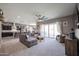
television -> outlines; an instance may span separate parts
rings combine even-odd
[[[8,25],[2,25],[2,30],[12,30],[12,26]]]

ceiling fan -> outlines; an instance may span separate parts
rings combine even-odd
[[[48,19],[48,17],[38,14],[34,15],[37,17],[39,21],[43,21]]]

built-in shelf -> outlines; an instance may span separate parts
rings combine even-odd
[[[2,30],[2,32],[20,32],[20,30],[15,31],[9,30]]]
[[[18,37],[20,33],[20,31],[22,32],[24,32],[24,31],[21,31],[22,29],[24,29],[25,26],[25,24],[13,23],[12,22],[2,22],[2,30],[1,30],[2,35],[1,36],[2,36],[2,38],[7,38],[7,37]],[[16,30],[13,30],[13,28],[12,28],[14,25],[15,24]],[[20,29],[21,29],[21,30]]]

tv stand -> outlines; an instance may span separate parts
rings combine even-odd
[[[10,22],[2,22],[2,27],[1,25],[2,28],[1,33],[2,39],[6,38],[7,36],[9,38],[10,37],[14,38],[19,37],[20,31],[20,29],[18,28],[24,29],[25,25],[26,24],[23,24],[15,23],[16,29],[16,31],[12,31],[12,27],[14,23]]]
[[[77,52],[77,40],[76,39],[66,38],[65,43],[65,54],[69,56],[77,56],[78,55]]]

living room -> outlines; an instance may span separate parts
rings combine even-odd
[[[54,3],[56,4],[52,3],[0,3],[0,55],[5,56],[5,55],[10,56],[68,56],[66,55],[72,56],[76,56],[78,55],[77,46],[77,41],[72,35],[74,34],[71,34],[71,37],[70,35],[72,27],[75,30],[77,27],[76,23],[77,24],[79,20],[77,19],[78,13],[77,15],[79,5],[75,3]],[[73,40],[74,39],[76,40]]]

